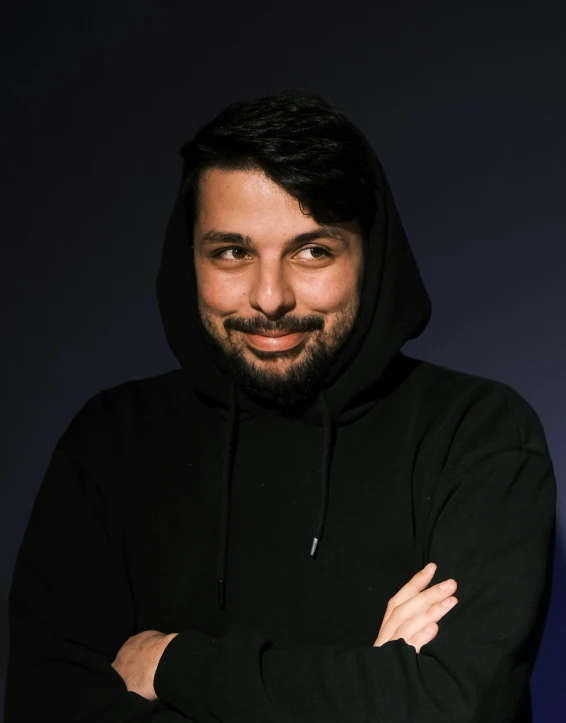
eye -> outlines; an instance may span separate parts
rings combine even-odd
[[[224,260],[231,261],[235,261],[242,260],[246,255],[246,251],[239,247],[225,247],[219,251],[214,254],[214,257]],[[234,253],[232,257],[225,255],[230,252]]]
[[[303,255],[303,252],[312,252],[312,255],[309,257],[308,255],[303,257],[306,261],[315,260],[320,260],[328,258],[331,256],[331,253],[325,249],[319,246],[313,246],[309,247],[302,248],[298,253]]]

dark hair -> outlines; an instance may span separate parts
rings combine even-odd
[[[272,180],[298,201],[302,212],[311,216],[319,225],[358,220],[366,236],[376,209],[374,191],[377,180],[369,159],[370,147],[362,133],[325,98],[306,90],[292,89],[248,101],[235,102],[229,105],[212,120],[198,129],[193,139],[184,144],[180,152],[185,161],[186,175],[183,186],[192,213],[196,210],[199,180],[204,170],[212,167],[224,170],[262,170]]]

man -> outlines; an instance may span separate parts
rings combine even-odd
[[[149,379],[133,380],[89,398],[58,441],[33,508],[17,560],[10,597],[10,652],[6,696],[6,721],[175,723],[187,720],[232,723],[310,722],[524,723],[531,720],[529,686],[548,608],[555,524],[556,484],[543,428],[533,408],[510,386],[408,357],[399,349],[425,330],[432,307],[404,233],[384,172],[364,136],[325,99],[300,90],[286,92],[229,106],[183,147],[183,179],[166,234],[157,290],[166,337],[182,368]]]

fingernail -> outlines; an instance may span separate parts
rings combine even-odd
[[[428,563],[423,570],[423,572],[430,572],[435,568],[435,564],[433,563]]]
[[[445,600],[441,603],[443,607],[449,608],[453,607],[456,604],[457,600],[453,598],[450,598]]]
[[[451,580],[447,580],[440,584],[439,587],[442,590],[446,590],[452,587],[453,585],[453,581]]]

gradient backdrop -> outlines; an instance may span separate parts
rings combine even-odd
[[[1,613],[0,666],[3,680],[7,645],[6,604],[15,558],[32,504],[56,440],[89,395],[128,379],[158,374],[177,366],[162,332],[154,290],[162,239],[181,170],[178,147],[203,123],[230,102],[297,86],[325,94],[360,126],[381,157],[433,303],[432,321],[423,336],[403,347],[409,355],[511,384],[533,405],[545,427],[560,489],[553,602],[532,682],[535,723],[558,723],[566,718],[566,324],[566,238],[566,108],[565,5],[542,0],[519,3],[419,2],[271,2],[201,3],[138,0],[107,2],[21,2],[4,12],[1,35],[4,112],[2,247],[2,478],[0,587]]]

